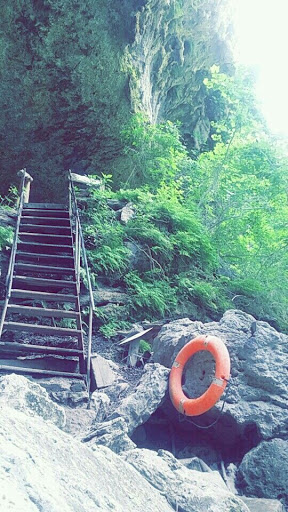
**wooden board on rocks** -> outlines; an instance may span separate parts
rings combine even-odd
[[[91,363],[92,371],[94,375],[97,389],[107,387],[113,384],[115,380],[115,374],[111,368],[107,360],[102,357],[98,355],[92,355],[91,359]]]

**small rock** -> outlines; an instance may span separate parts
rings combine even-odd
[[[122,210],[125,206],[125,201],[116,199],[107,199],[107,205],[112,209],[115,211]]]
[[[48,378],[42,379],[32,379],[43,387],[48,391],[48,393],[52,392],[73,391],[81,392],[86,390],[85,382],[77,379],[60,378],[54,377],[50,379]]]
[[[236,465],[232,463],[229,463],[226,469],[227,483],[227,485],[230,490],[236,494],[238,494],[238,492],[236,488],[236,477],[238,469]]]
[[[111,401],[118,404],[121,399],[127,394],[130,389],[129,383],[125,382],[117,382],[117,383],[107,388],[105,388],[105,392],[109,397]]]
[[[179,460],[183,459],[188,460],[186,459],[191,459],[198,458],[204,461],[210,468],[214,467],[219,459],[219,455],[215,449],[207,442],[203,441],[204,442],[199,442],[187,445],[181,450],[177,451],[177,457]]]
[[[87,391],[85,392],[79,392],[64,391],[60,392],[51,392],[50,394],[51,398],[61,405],[65,405],[69,406],[73,408],[77,407],[81,407],[86,404],[88,403],[89,397]]]
[[[116,288],[105,286],[101,286],[99,285],[97,289],[93,291],[94,302],[96,307],[104,306],[108,304],[117,304],[122,305],[127,303],[128,297],[124,290],[120,288]],[[90,304],[90,298],[89,294],[81,294],[81,305],[84,307]]]
[[[109,448],[114,452],[118,454],[124,451],[131,450],[135,448],[136,446],[128,436],[128,430],[127,425],[124,419],[120,417],[97,425],[97,427],[90,432],[83,440],[84,442],[88,442],[92,449],[96,445],[103,445]]]
[[[88,187],[101,188],[103,184],[102,180],[100,179],[95,179],[88,176],[80,175],[75,173],[71,173],[71,176],[73,183],[76,183],[77,187]]]
[[[192,457],[194,458],[186,459],[179,459],[179,460],[183,465],[189,469],[191,469],[202,472],[212,472],[212,471],[206,463],[201,459],[197,457]]]
[[[123,224],[127,224],[129,220],[131,220],[135,215],[135,209],[131,202],[127,204],[127,205],[122,208],[121,213],[120,219]]]
[[[110,404],[110,399],[106,393],[96,391],[91,395],[90,404],[90,409],[94,409],[95,411],[95,418],[93,422],[94,423],[96,423],[103,422],[106,418],[107,417]]]

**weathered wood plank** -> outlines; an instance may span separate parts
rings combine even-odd
[[[56,309],[52,309],[36,307],[8,304],[7,309],[8,313],[20,314],[24,316],[34,316],[58,318],[66,318],[78,320],[80,314],[76,311],[72,311]]]
[[[47,354],[63,355],[72,356],[76,356],[83,355],[83,351],[76,349],[68,349],[60,347],[46,346],[40,345],[36,345],[12,342],[0,342],[0,354],[2,351],[12,353],[25,353],[29,352]]]
[[[98,355],[96,355],[91,357],[91,362],[92,372],[94,375],[96,386],[98,389],[102,388],[107,387],[113,384],[115,380],[115,375],[108,363],[105,359]]]
[[[119,343],[119,345],[123,345],[139,338],[141,338],[147,333],[153,329],[153,327],[152,327],[150,328],[149,328],[133,335],[127,338],[126,338]]]
[[[38,368],[38,369],[27,367],[13,366],[0,364],[0,372],[4,371],[5,372],[30,374],[34,375],[34,374],[50,376],[65,377],[75,379],[83,379],[85,376],[79,373],[75,373],[59,371],[51,370],[46,370]]]
[[[77,337],[81,336],[81,331],[74,329],[55,327],[43,325],[29,324],[17,322],[7,321],[9,322],[4,322],[4,329],[15,331],[23,331],[47,335],[64,336],[73,336]]]

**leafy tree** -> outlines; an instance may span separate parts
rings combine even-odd
[[[142,114],[138,113],[133,116],[127,126],[122,131],[122,139],[124,146],[124,153],[128,159],[129,167],[131,170],[126,182],[126,186],[138,187],[147,184],[152,191],[156,191],[160,184],[165,183],[169,183],[175,179],[179,174],[182,166],[187,158],[187,151],[181,140],[179,131],[176,125],[168,121],[160,124],[151,124],[147,118]]]

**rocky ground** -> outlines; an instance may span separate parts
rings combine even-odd
[[[94,390],[89,407],[87,394],[79,382],[45,380],[40,387],[34,380],[19,376],[2,377],[0,384],[1,427],[0,442],[3,446],[0,457],[1,478],[5,489],[12,485],[17,490],[0,494],[1,510],[14,511],[26,510],[59,511],[59,502],[63,511],[100,510],[135,511],[139,510],[199,512],[235,512],[248,511],[283,512],[288,503],[287,475],[288,471],[287,376],[288,361],[287,336],[280,334],[264,322],[257,322],[250,316],[240,311],[228,311],[219,322],[204,324],[186,319],[174,321],[162,328],[153,345],[153,360],[143,368],[129,369],[119,355],[117,346],[97,337],[93,340],[96,357],[104,356],[103,365],[109,365],[111,382],[104,388]],[[172,406],[167,392],[169,371],[175,357],[183,345],[198,334],[216,334],[227,344],[232,364],[232,385],[222,413],[222,401],[207,413],[192,420],[205,427],[218,420],[212,428],[200,429],[178,413]],[[201,353],[187,365],[185,392],[201,394],[208,385],[213,365],[206,353]],[[38,477],[46,472],[49,476],[44,485]],[[37,452],[36,443],[42,448]]]

